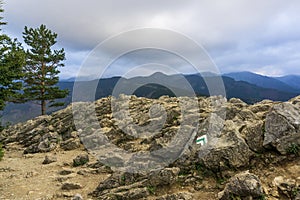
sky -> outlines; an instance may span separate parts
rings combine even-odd
[[[64,48],[66,53],[65,67],[61,69],[60,78],[66,78],[80,76],[95,76],[99,77],[148,75],[157,71],[162,71],[166,73],[182,73],[187,74],[199,71],[199,66],[196,70],[191,60],[196,59],[205,61],[200,67],[202,71],[212,68],[214,72],[226,73],[240,71],[248,71],[271,76],[281,76],[291,74],[300,74],[300,1],[296,0],[283,1],[279,0],[228,0],[224,1],[206,0],[192,0],[188,1],[178,0],[105,0],[13,0],[4,0],[4,18],[9,24],[2,29],[5,33],[23,42],[22,35],[25,26],[36,28],[43,23],[58,35],[56,48]],[[198,44],[200,48],[193,48],[193,43]],[[104,62],[109,64],[104,66]]]

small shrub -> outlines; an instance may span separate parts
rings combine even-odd
[[[266,200],[267,199],[265,195],[264,194],[260,196],[259,199],[260,200]]]
[[[292,145],[291,143],[287,149],[287,153],[289,154],[293,154],[298,155],[300,150],[300,146],[294,143],[292,143]]]
[[[195,169],[198,174],[203,176],[204,177],[208,177],[216,175],[210,170],[206,168],[204,164],[200,163],[195,163],[194,168],[195,166]]]
[[[121,185],[125,185],[126,183],[126,176],[124,175],[122,175],[120,179],[120,183]]]
[[[291,192],[291,196],[294,198],[297,196],[300,191],[300,189],[296,188],[293,188]]]
[[[0,161],[1,161],[4,155],[4,151],[3,150],[1,142],[0,145]]]
[[[154,195],[156,191],[156,187],[154,186],[148,186],[147,189],[149,192],[149,193],[153,195],[153,193]]]
[[[230,200],[241,200],[241,197],[233,194],[230,195]]]

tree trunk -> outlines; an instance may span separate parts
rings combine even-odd
[[[41,100],[41,114],[44,115],[46,114],[46,100],[44,100],[45,92],[45,80],[44,82],[46,74],[45,73],[45,63],[43,63],[42,66],[41,70],[42,72],[42,79],[41,83],[42,87],[41,92],[41,98],[42,96],[43,100]]]
[[[41,111],[42,115],[45,115],[46,113],[46,102],[47,101],[43,100],[41,102]]]

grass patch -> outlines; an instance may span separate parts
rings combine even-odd
[[[154,186],[147,186],[147,189],[150,194],[153,195],[156,193],[156,187]]]

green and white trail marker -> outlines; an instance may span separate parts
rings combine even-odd
[[[196,140],[196,144],[201,144],[201,146],[205,145],[207,142],[207,135],[205,135],[198,137]]]

